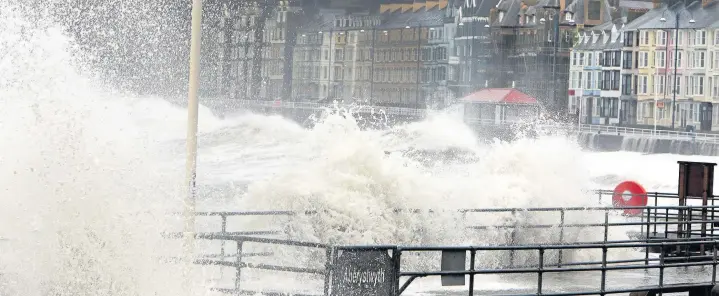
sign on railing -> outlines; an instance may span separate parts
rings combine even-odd
[[[396,285],[397,271],[393,264],[394,262],[387,249],[349,248],[336,248],[337,256],[332,264],[334,267],[331,273],[332,283],[331,296],[378,296],[393,295]]]

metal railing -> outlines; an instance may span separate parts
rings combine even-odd
[[[243,269],[251,269],[318,275],[324,277],[324,286],[329,287],[329,267],[328,265],[331,261],[331,247],[325,244],[266,238],[208,233],[196,234],[196,239],[207,240],[219,240],[223,242],[232,242],[236,244],[236,253],[231,255],[234,261],[228,261],[223,259],[219,260],[210,258],[202,258],[194,260],[195,264],[227,267],[235,269],[234,288],[211,288],[211,290],[233,295],[282,295],[265,289],[261,291],[252,291],[243,289],[241,277]],[[251,263],[244,261],[245,253],[243,253],[243,249],[247,243],[276,245],[320,249],[325,251],[325,269],[307,268],[267,264],[255,263]],[[311,296],[295,293],[291,295],[306,296]],[[328,295],[327,288],[325,288],[324,295]],[[280,283],[279,287],[283,287]]]
[[[241,106],[259,107],[283,109],[298,109],[321,110],[333,110],[339,108],[345,109],[357,113],[369,113],[395,115],[422,117],[426,115],[426,110],[424,109],[383,106],[366,106],[347,104],[321,103],[305,102],[283,101],[248,100],[238,100],[235,102]]]
[[[600,134],[625,135],[629,135],[659,139],[682,140],[687,140],[701,142],[719,143],[719,134],[701,133],[697,133],[674,131],[658,130],[637,128],[603,125],[597,125],[581,124],[579,130],[582,132],[586,132]]]
[[[715,202],[719,197],[713,196],[708,198],[709,204],[705,207],[694,205],[688,205],[683,207],[673,206],[660,206],[664,204],[676,204],[679,198],[676,193],[648,192],[648,207],[558,207],[532,208],[497,208],[475,209],[456,209],[451,211],[463,215],[478,213],[505,213],[512,217],[527,213],[547,213],[557,219],[554,223],[544,224],[511,224],[471,225],[466,228],[472,230],[505,229],[543,229],[555,227],[559,228],[556,243],[564,243],[564,229],[569,228],[596,228],[603,227],[604,243],[609,235],[610,227],[637,226],[638,230],[633,234],[649,239],[650,234],[658,236],[657,225],[662,225],[666,229],[662,234],[676,234],[676,231],[668,229],[668,225],[689,224],[684,222],[671,222],[679,218],[680,214],[689,217],[695,217],[693,211],[700,210],[707,213],[706,218],[710,219],[711,223],[719,223],[715,218],[719,220],[719,207]],[[277,229],[269,229],[245,231],[227,231],[227,222],[229,217],[256,216],[279,216],[316,215],[319,211],[289,211],[276,210],[272,211],[249,211],[195,212],[196,217],[220,217],[220,231],[213,233],[221,235],[256,236],[277,236],[283,233]],[[565,219],[567,214],[573,212],[600,212],[605,221],[599,223],[566,223]],[[641,209],[643,214],[632,217],[625,217],[632,221],[622,222],[609,222],[609,216],[621,216],[621,209]],[[599,203],[606,203],[614,194],[612,190],[593,190]],[[203,257],[218,258],[222,260],[227,256],[224,242],[222,241],[219,254],[204,254]],[[425,212],[430,213],[436,212],[433,210],[407,209],[392,209],[394,213],[406,212],[413,213]],[[248,253],[244,256],[256,256],[273,255],[267,253]],[[687,201],[702,200],[698,197],[687,197]],[[713,237],[716,229],[711,227],[707,229]],[[647,224],[653,225],[653,231],[649,233]],[[623,193],[627,197],[632,197],[631,193]],[[719,224],[715,233],[719,234]],[[514,236],[509,240],[514,241]],[[688,213],[679,213],[683,211]]]
[[[394,295],[401,295],[416,278],[435,276],[469,276],[469,288],[467,292],[470,296],[474,295],[475,276],[485,274],[536,274],[536,287],[535,292],[511,295],[546,295],[559,296],[582,295],[601,295],[640,292],[684,292],[694,289],[704,289],[708,295],[710,289],[716,284],[717,264],[717,248],[719,244],[719,240],[706,240],[702,241],[646,242],[620,243],[616,242],[589,244],[534,245],[494,246],[448,246],[434,247],[396,246],[388,247],[397,258],[391,258],[399,262],[403,252],[466,252],[470,252],[469,269],[455,270],[409,271],[398,271],[398,277],[408,277]],[[710,245],[712,255],[707,256],[709,260],[694,262],[668,262],[663,254],[657,259],[651,261],[659,263],[631,264],[636,260],[608,260],[607,255],[608,251],[612,249],[658,248],[663,249],[680,246],[691,246],[700,245]],[[601,271],[600,285],[597,289],[567,292],[549,292],[545,290],[544,284],[545,274],[552,273],[588,272],[589,271]],[[537,253],[537,266],[507,267],[478,267],[476,262],[477,252],[497,252],[500,251],[532,251]],[[659,270],[659,279],[656,285],[631,288],[618,288],[612,289],[607,286],[607,271],[627,271],[629,270]],[[545,263],[545,252],[553,250],[588,250],[598,249],[602,251],[602,260],[597,262],[576,262],[559,267]],[[665,269],[675,267],[701,267],[711,265],[711,280],[693,283],[677,284],[665,284]],[[343,248],[349,249],[378,248],[372,246],[344,246]]]
[[[397,268],[398,277],[410,277],[401,287],[397,279],[397,295],[406,289],[415,278],[437,275],[442,276],[464,274],[468,275],[536,272],[538,277],[537,293],[544,295],[600,295],[638,291],[675,291],[697,287],[702,289],[715,284],[716,268],[716,251],[719,232],[718,206],[704,206],[595,207],[516,208],[464,209],[450,211],[469,219],[471,214],[482,214],[478,221],[493,221],[488,224],[467,226],[470,231],[502,230],[507,236],[507,243],[502,245],[461,247],[390,247],[393,253],[427,251],[464,250],[474,259],[477,251],[508,252],[509,262],[507,266],[479,268],[473,262],[471,268],[463,271],[400,272]],[[277,216],[316,215],[318,211],[263,211],[249,212],[197,212],[197,216],[221,217],[221,233],[197,233],[197,239],[220,241],[222,245],[220,254],[203,254],[195,262],[199,264],[236,268],[235,288],[220,288],[215,290],[232,294],[240,294],[248,292],[241,289],[241,269],[259,269],[323,275],[325,282],[324,295],[328,295],[328,282],[332,272],[331,264],[337,260],[337,250],[353,249],[352,246],[329,246],[319,243],[297,242],[277,238],[251,237],[247,235],[277,235],[282,233],[276,230],[248,231],[227,231],[227,218],[237,216]],[[595,291],[589,291],[546,293],[541,283],[542,273],[551,273],[586,271],[601,271],[603,284],[607,270],[659,270],[659,285],[632,289],[607,289],[603,286]],[[316,248],[324,249],[326,262],[324,270],[263,264],[252,264],[242,261],[248,257],[270,257],[276,255],[271,253],[243,253],[243,246],[246,242]],[[701,266],[712,265],[714,279],[710,282],[703,282],[684,285],[665,285],[662,280],[663,268]],[[579,261],[564,260],[563,251],[580,249],[600,249],[604,252],[613,248],[625,248],[640,249],[644,256],[623,260]],[[516,236],[519,230],[542,231],[551,230],[549,242],[542,244],[525,245],[517,244]],[[566,231],[571,229],[585,229],[598,235],[603,234],[603,239],[590,241],[568,240]],[[533,264],[515,262],[515,252],[525,252],[529,250],[536,251],[541,259]],[[635,235],[621,240],[609,240],[610,235],[614,228],[623,231],[634,229]],[[582,217],[592,212],[602,212],[603,221],[568,219],[570,212]],[[677,199],[679,195],[655,192],[647,194],[655,200],[649,203],[658,204],[660,199]],[[414,213],[425,212],[434,213],[447,212],[415,209],[396,209],[392,211]],[[635,216],[622,216],[621,212],[628,209],[642,209],[642,214]],[[225,243],[237,243],[237,251],[232,254],[226,254]],[[488,219],[489,215],[504,213],[515,219]],[[597,190],[596,194],[601,199],[612,191]],[[540,222],[532,222],[534,215],[544,215]],[[650,258],[649,253],[659,253],[659,258]],[[181,233],[173,233],[170,237],[181,237]],[[523,218],[529,223],[515,223]],[[362,246],[358,248],[377,248],[377,246]],[[709,197],[713,205],[715,197]],[[473,290],[470,283],[470,296]]]
[[[230,260],[203,257],[196,260],[196,264],[230,267],[235,269],[235,283],[233,288],[219,288],[214,290],[234,295],[250,293],[242,289],[241,276],[242,269],[258,269],[320,275],[324,277],[324,295],[330,295],[332,271],[346,263],[338,263],[338,250],[378,249],[391,251],[391,261],[395,262],[396,286],[394,296],[403,293],[416,278],[434,276],[470,275],[469,295],[473,295],[474,275],[497,274],[535,273],[537,277],[536,292],[517,295],[601,295],[645,291],[685,291],[710,287],[716,284],[717,248],[719,237],[713,231],[719,220],[703,219],[691,212],[716,211],[719,207],[707,206],[654,206],[648,207],[601,207],[531,208],[466,209],[457,211],[464,215],[472,213],[525,213],[551,213],[559,219],[556,223],[519,225],[515,224],[494,224],[468,227],[475,230],[498,229],[531,229],[554,228],[558,235],[555,242],[527,245],[515,244],[513,239],[502,245],[428,247],[420,246],[329,246],[324,244],[292,241],[272,238],[251,237],[226,233],[197,233],[197,239],[233,242],[237,245],[235,254],[226,255]],[[322,249],[325,255],[324,269],[319,269],[248,263],[244,261],[243,246],[248,243],[268,244]],[[405,271],[401,266],[401,254],[409,252],[429,252],[434,251],[470,252],[470,268],[462,270]],[[591,291],[555,292],[547,291],[543,285],[543,275],[549,273],[570,273],[584,271],[601,271],[601,287]],[[606,272],[621,270],[659,270],[659,280],[656,285],[632,288],[608,288],[606,284]],[[693,283],[667,285],[664,281],[664,269],[675,267],[696,267],[712,266],[712,280]],[[600,241],[573,242],[565,241],[564,230],[572,228],[600,228],[604,229],[604,238]],[[476,262],[477,252],[509,252],[509,264],[500,266],[483,266]],[[584,250],[601,249],[603,258],[599,261],[585,260],[563,262],[561,253],[570,250]],[[604,211],[604,221],[600,223],[566,223],[564,216],[571,212],[582,212]],[[225,221],[229,216],[252,215],[314,215],[316,211],[307,211],[302,213],[282,211],[262,212],[233,212],[197,213],[204,216],[219,216]],[[608,240],[608,233],[614,227],[640,226],[643,237],[624,240]],[[609,249],[622,249],[643,250],[644,256],[630,259],[608,260],[606,254]],[[644,215],[617,222],[610,221],[609,216],[622,210],[642,208]],[[515,264],[514,253],[535,251],[538,259],[533,263]],[[688,225],[684,232],[690,236],[670,238],[665,235],[671,233],[670,226]],[[688,220],[682,221],[675,215],[670,215],[670,211],[689,211]],[[692,230],[691,225],[710,225],[711,232]],[[665,228],[664,237],[654,235],[660,227]],[[659,258],[650,258],[649,252],[659,253]],[[558,252],[560,256],[548,256],[547,252]],[[399,277],[409,278],[400,286]],[[398,210],[394,211],[420,212],[420,210]],[[284,284],[278,283],[275,289],[282,288]],[[500,257],[489,253],[489,257]],[[550,257],[557,261],[548,262]]]

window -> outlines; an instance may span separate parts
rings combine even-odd
[[[623,45],[626,47],[633,47],[634,45],[634,32],[625,32],[624,35],[624,40]]]
[[[656,32],[656,45],[659,46],[666,46],[667,42],[667,32],[663,30],[660,30]]]
[[[648,94],[648,76],[644,75],[640,75],[638,79],[638,93],[641,94]]]
[[[594,80],[591,78],[593,78],[592,75],[594,73],[590,72],[587,72],[587,78],[586,85],[586,89],[593,89],[593,87],[592,85]]]
[[[713,80],[713,85],[710,86],[711,95],[714,99],[718,99],[719,97],[719,75],[715,75],[714,77],[713,75],[713,79],[710,76],[710,84],[712,80]]]
[[[712,44],[716,45],[719,45],[719,29],[717,30],[715,30],[714,35],[714,43]]]
[[[683,46],[684,44],[685,36],[684,31],[680,31],[674,34],[678,34],[678,44],[679,46]]]
[[[582,54],[580,51],[579,56],[579,66],[583,66],[584,64],[584,60],[585,56],[583,52]]]
[[[654,76],[655,88],[655,94],[663,94],[665,89],[665,76],[661,75],[656,75]]]
[[[676,76],[676,79],[674,75],[670,76],[669,77],[670,81],[676,81],[675,82],[675,86],[671,91],[672,95],[675,91],[677,95],[681,95],[681,83],[682,81],[680,76]],[[671,83],[673,82],[669,82]]]
[[[682,60],[683,56],[683,52],[682,51],[678,51],[680,52],[677,52],[677,58],[678,59],[674,60],[674,56],[675,52],[670,52],[669,55],[669,59],[670,63],[669,67],[672,69],[674,69],[675,63],[676,63],[678,69],[680,69],[683,67]]]
[[[601,71],[602,79],[600,84],[600,88],[603,90],[609,90],[611,86],[611,71],[603,71],[602,73]]]
[[[640,51],[642,52],[639,52],[639,68],[647,68],[649,65],[649,53],[644,51]]]
[[[703,96],[704,94],[704,76],[692,76],[693,88],[693,95],[699,96]]]
[[[576,66],[577,64],[577,60],[578,56],[577,52],[573,52],[572,55],[572,66]]]
[[[587,6],[588,4],[587,15],[587,19],[590,20],[600,20],[601,14],[602,9],[601,8],[603,2],[595,0],[589,0]]]
[[[567,12],[565,15],[565,20],[568,21],[572,21],[573,17],[572,13],[571,12]]]
[[[655,66],[658,68],[664,69],[666,66],[666,52],[664,51],[657,51],[655,57]]]
[[[623,66],[622,64],[623,69],[632,69],[633,62],[633,58],[632,51],[624,51],[622,55],[623,57]]]
[[[570,82],[569,87],[570,89],[574,89],[576,88],[577,78],[577,72],[572,72],[570,75]]]
[[[620,71],[616,70],[617,71],[612,71],[611,84],[611,90],[617,90],[617,92],[620,88],[619,89],[620,83]]]
[[[586,65],[589,66],[594,66],[595,64],[594,65],[593,53],[588,53],[587,56],[587,61]]]
[[[640,31],[640,36],[639,45],[641,46],[645,46],[649,45],[649,32],[647,31]]]
[[[622,95],[631,95],[632,93],[632,75],[630,74],[625,74],[623,75],[622,76]]]
[[[694,34],[694,45],[703,46],[701,45],[706,45],[706,34],[707,32],[703,30],[697,30]]]
[[[702,69],[706,68],[705,61],[706,52],[702,51],[698,51],[700,52],[695,52],[693,53],[694,57],[694,61],[693,64],[694,68],[701,69]]]

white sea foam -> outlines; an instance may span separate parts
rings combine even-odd
[[[316,211],[316,214],[246,220],[229,225],[237,230],[279,228],[288,239],[340,244],[530,244],[557,241],[559,229],[520,229],[513,233],[506,229],[470,230],[466,226],[508,224],[558,224],[557,214],[507,213],[458,214],[456,209],[594,206],[598,200],[586,190],[610,187],[620,180],[634,179],[655,190],[675,191],[676,160],[690,158],[671,155],[642,156],[636,153],[595,153],[583,151],[569,138],[552,135],[506,143],[481,144],[468,127],[448,114],[435,114],[423,121],[381,130],[361,130],[352,115],[331,112],[310,130],[279,117],[247,114],[221,119],[201,108],[199,181],[202,186],[200,208],[220,210],[265,210]],[[160,257],[179,255],[179,242],[161,238],[160,232],[176,225],[167,212],[180,209],[183,193],[183,146],[185,110],[156,98],[138,98],[122,94],[98,82],[74,50],[73,42],[58,27],[25,18],[21,9],[3,2],[0,30],[0,166],[0,236],[9,240],[0,242],[0,295],[180,295],[183,280],[176,266],[163,263]],[[321,266],[320,254],[276,248],[276,257],[250,260],[273,260],[300,266]],[[602,240],[602,231],[575,228],[564,230],[564,242]],[[602,214],[580,212],[567,213],[565,223],[601,222]],[[437,268],[436,257],[404,257],[412,268]],[[484,265],[509,265],[509,253],[479,255]],[[597,259],[599,252],[565,251],[565,260]],[[516,254],[514,264],[533,263],[537,254]],[[265,286],[288,279],[274,274],[259,281]],[[454,162],[445,161],[460,154],[471,156]],[[206,278],[198,275],[193,281],[199,287]],[[614,232],[609,239],[623,239],[622,232]],[[555,260],[558,253],[547,254],[548,260]]]
[[[8,239],[0,243],[0,295],[182,295],[183,291],[180,265],[163,263],[162,256],[179,252],[176,241],[162,239],[160,233],[172,220],[164,213],[181,205],[178,199],[183,178],[175,172],[155,170],[163,156],[151,133],[136,125],[132,114],[138,110],[132,107],[137,100],[121,96],[95,82],[91,73],[82,68],[82,57],[74,55],[73,43],[60,28],[27,17],[23,13],[31,7],[15,6],[2,2],[0,24],[0,141],[0,235]]]

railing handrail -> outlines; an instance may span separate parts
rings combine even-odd
[[[333,103],[299,102],[291,101],[278,101],[256,100],[235,100],[241,105],[248,106],[271,107],[278,108],[301,109],[313,109],[317,110],[326,109],[345,108],[356,112],[361,111],[373,111],[379,113],[384,113],[394,115],[403,115],[422,116],[427,113],[425,109],[402,107],[380,106],[355,105],[351,104]]]
[[[582,124],[578,127],[580,131],[613,133],[617,134],[636,135],[649,136],[653,138],[690,139],[694,141],[704,142],[719,143],[719,134],[691,132],[687,132],[668,130],[659,130],[640,128],[605,125]]]
[[[711,205],[703,206],[699,205],[673,206],[666,206],[659,205],[655,206],[620,206],[612,207],[606,206],[596,207],[592,206],[582,207],[552,207],[530,208],[475,208],[453,209],[440,210],[432,209],[415,209],[411,208],[403,209],[392,209],[396,212],[405,212],[416,213],[425,212],[429,213],[440,212],[475,213],[500,212],[556,212],[563,211],[567,212],[576,211],[618,211],[632,209],[639,209],[662,210],[666,209],[673,210],[680,210],[715,209],[719,209],[719,205]],[[262,216],[283,215],[287,216],[298,215],[311,215],[318,214],[320,211],[312,210],[302,211],[265,210],[261,211],[243,211],[233,212],[229,211],[217,212],[194,212],[198,216]]]

